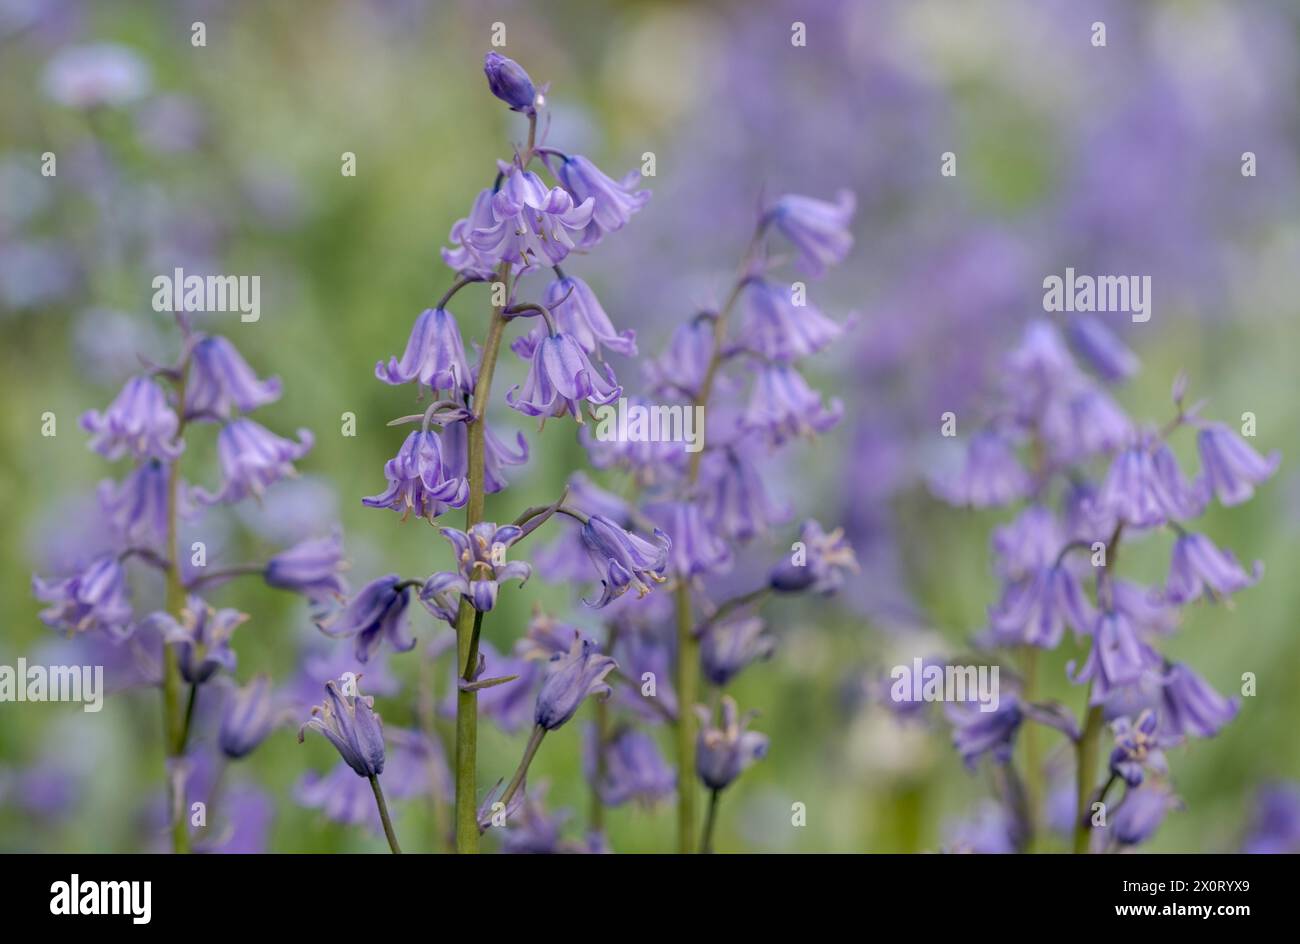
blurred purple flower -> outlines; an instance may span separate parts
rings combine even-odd
[[[579,154],[564,158],[554,175],[571,195],[575,204],[582,206],[590,199],[593,203],[592,215],[579,242],[580,248],[589,249],[606,235],[624,227],[634,213],[640,210],[651,198],[650,190],[633,190],[642,178],[637,171],[630,171],[621,181],[616,181],[606,175],[588,159]]]
[[[400,385],[415,381],[420,389],[428,388],[436,394],[441,391],[470,393],[473,389],[474,377],[466,361],[462,339],[455,318],[449,310],[439,308],[425,310],[416,319],[401,360],[391,356],[386,366],[382,360],[376,364],[375,373],[378,379],[390,385]]]
[[[1263,562],[1256,561],[1250,573],[1245,572],[1231,552],[1218,548],[1206,535],[1190,532],[1182,532],[1173,545],[1165,596],[1170,602],[1181,605],[1204,597],[1209,600],[1225,597],[1251,586],[1259,580],[1263,572]]]
[[[114,43],[97,43],[63,48],[46,65],[43,81],[45,93],[58,104],[74,108],[89,109],[103,106],[116,107],[130,104],[148,93],[151,83],[150,70],[144,61],[130,48]]]
[[[769,587],[780,593],[810,592],[816,594],[831,594],[843,584],[844,572],[858,572],[857,558],[841,527],[825,533],[818,521],[810,519],[802,526],[799,544],[789,558],[773,568],[768,579]]]
[[[1237,716],[1240,701],[1222,697],[1198,675],[1181,662],[1168,667],[1162,681],[1160,718],[1162,730],[1175,737],[1194,736],[1204,738],[1212,737]]]
[[[788,364],[768,363],[758,368],[742,423],[745,428],[763,432],[774,445],[779,445],[791,438],[801,436],[810,437],[815,433],[825,432],[837,424],[843,414],[843,402],[836,397],[828,406],[823,404],[821,395],[811,388],[801,374]]]
[[[107,554],[95,559],[86,569],[65,579],[47,580],[34,576],[32,582],[33,593],[37,599],[52,605],[40,612],[40,618],[47,625],[73,634],[97,629],[118,637],[128,634],[134,613],[123,568],[116,554]]]
[[[721,700],[721,725],[714,728],[712,714],[702,706],[694,706],[701,723],[696,746],[696,773],[710,790],[722,790],[736,780],[742,772],[767,753],[768,736],[747,730],[753,712],[740,716],[736,701],[725,694]]]
[[[256,749],[272,730],[275,720],[269,676],[258,675],[243,687],[233,689],[227,693],[221,719],[218,736],[218,746],[225,756],[234,759],[243,758]]]
[[[222,490],[214,494],[199,488],[195,489],[195,497],[203,504],[235,503],[251,495],[260,498],[267,488],[284,478],[297,475],[292,463],[303,457],[312,448],[314,438],[308,429],[299,429],[297,443],[274,434],[250,419],[240,418],[226,425],[218,435],[217,449],[223,476]]]
[[[410,598],[410,588],[394,574],[376,579],[361,589],[343,609],[317,624],[322,631],[333,637],[356,637],[355,652],[357,660],[365,664],[384,639],[388,640],[395,650],[401,652],[408,651],[415,646],[415,638],[406,634],[407,610]]]
[[[769,659],[775,650],[776,640],[768,631],[762,617],[750,616],[708,623],[700,641],[700,656],[703,675],[713,684],[723,688],[743,669],[754,662]]]
[[[794,246],[799,254],[798,262],[801,269],[813,277],[821,277],[829,265],[837,264],[845,259],[853,244],[853,238],[849,229],[856,206],[854,195],[847,190],[838,192],[835,202],[797,195],[786,195],[777,200],[764,216],[764,223],[774,225]]]
[[[547,730],[558,728],[570,719],[588,695],[607,698],[611,690],[604,678],[618,667],[613,659],[601,653],[590,640],[576,635],[567,653],[553,656],[547,667],[547,673],[537,697],[535,716],[536,723]]]
[[[606,806],[618,806],[634,800],[647,805],[671,795],[676,787],[676,774],[666,763],[654,739],[648,734],[635,728],[622,727],[610,736],[603,745],[602,758],[597,760],[597,727],[589,724],[584,741],[584,772]]]
[[[236,664],[235,652],[230,648],[230,638],[237,627],[249,619],[248,615],[229,608],[215,609],[199,597],[190,595],[178,621],[168,614],[158,613],[153,615],[163,630],[165,643],[175,648],[182,677],[191,684],[197,685],[209,680],[220,668],[232,673]]]
[[[178,458],[185,445],[177,439],[178,421],[161,386],[150,377],[137,376],[130,379],[106,411],[87,411],[80,419],[80,426],[93,435],[89,446],[109,460],[116,460],[128,452],[136,459],[153,458],[168,461]]]
[[[1266,458],[1261,456],[1248,444],[1224,424],[1212,422],[1198,432],[1197,442],[1206,481],[1223,505],[1234,506],[1249,500],[1253,495],[1255,486],[1267,480],[1280,467],[1280,453],[1273,452]]]
[[[246,413],[279,399],[282,385],[277,377],[260,381],[232,343],[223,336],[203,336],[193,346],[185,390],[185,412],[187,419],[228,419],[235,408]]]
[[[269,586],[300,593],[314,601],[345,594],[347,587],[340,573],[346,567],[343,555],[341,532],[336,530],[328,536],[305,540],[273,556],[267,563],[264,578]]]

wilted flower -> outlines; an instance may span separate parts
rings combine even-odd
[[[648,734],[635,728],[623,727],[614,733],[599,747],[596,726],[588,726],[584,743],[584,771],[605,805],[616,806],[634,800],[649,804],[672,794],[676,786],[676,774],[665,762],[654,739]]]
[[[694,707],[701,722],[696,748],[696,772],[705,785],[713,790],[722,790],[731,784],[744,770],[766,754],[769,740],[767,735],[746,730],[754,713],[740,714],[735,700],[725,694],[721,700],[721,727],[714,727],[711,713],[702,706]]]
[[[353,695],[340,695],[336,681],[331,680],[326,683],[327,697],[323,704],[312,709],[312,717],[299,728],[298,740],[301,744],[308,728],[316,730],[325,736],[357,775],[368,778],[377,776],[383,772],[385,761],[385,750],[381,720],[373,710],[373,697],[360,695],[359,690]]]
[[[314,438],[308,429],[299,429],[297,443],[274,434],[250,419],[240,418],[226,425],[218,436],[217,450],[223,476],[223,485],[219,493],[213,494],[201,489],[195,489],[195,497],[204,504],[233,503],[252,495],[260,498],[267,488],[283,478],[298,474],[292,464],[308,452],[314,443]]]
[[[612,658],[601,653],[590,640],[576,635],[567,653],[554,656],[549,664],[546,677],[538,694],[535,713],[535,722],[547,730],[558,728],[570,719],[587,696],[608,697],[611,690],[604,678],[618,667]]]
[[[175,648],[182,678],[195,685],[208,681],[219,669],[233,672],[236,662],[235,652],[230,648],[230,640],[236,628],[249,619],[248,615],[230,608],[214,609],[198,596],[190,595],[178,621],[166,614],[159,614],[165,642]]]
[[[1186,665],[1179,663],[1168,667],[1161,691],[1161,720],[1162,730],[1173,736],[1212,737],[1235,717],[1239,709],[1238,699],[1226,699],[1220,695]]]
[[[430,577],[421,591],[421,599],[435,599],[450,592],[467,598],[478,612],[488,612],[495,606],[499,581],[518,579],[522,585],[531,574],[531,565],[522,561],[505,561],[506,550],[524,535],[522,529],[514,525],[499,526],[489,522],[477,522],[466,533],[449,527],[441,529],[442,535],[451,543],[457,559],[457,571],[438,573]]]
[[[1263,571],[1263,564],[1257,560],[1249,574],[1244,570],[1230,551],[1220,549],[1202,533],[1183,532],[1176,540],[1173,547],[1165,595],[1168,600],[1179,605],[1191,602],[1203,596],[1211,600],[1229,595],[1251,586],[1259,580]]]
[[[655,529],[653,544],[625,530],[608,518],[598,514],[591,516],[581,529],[581,540],[600,576],[603,590],[601,598],[593,605],[598,608],[623,595],[628,589],[634,588],[641,597],[650,592],[652,583],[664,583],[672,541],[663,531]]]
[[[454,316],[447,309],[425,309],[416,319],[401,360],[391,356],[386,366],[382,360],[376,364],[375,372],[378,379],[393,386],[415,381],[421,389],[426,387],[434,391],[472,392],[474,379],[466,360],[461,336]]]
[[[217,744],[225,755],[233,759],[243,758],[252,752],[267,736],[274,726],[275,718],[269,676],[259,675],[244,686],[233,690],[227,695],[221,719]]]
[[[1197,442],[1205,477],[1210,487],[1224,506],[1235,506],[1253,497],[1254,487],[1271,477],[1280,464],[1280,455],[1275,452],[1264,458],[1223,423],[1207,424],[1198,434]]]
[[[106,411],[87,411],[80,419],[81,427],[91,433],[90,447],[109,460],[116,460],[128,452],[136,459],[154,458],[169,461],[179,456],[185,445],[176,438],[179,423],[161,386],[150,377],[137,376],[130,379]]]
[[[185,389],[185,413],[187,418],[228,419],[235,408],[246,413],[279,399],[282,385],[277,377],[260,381],[229,339],[219,336],[204,336],[194,344]]]
[[[469,485],[464,477],[448,473],[437,433],[431,430],[417,430],[410,433],[395,457],[385,462],[384,473],[389,485],[384,493],[362,499],[367,507],[388,508],[402,512],[404,520],[411,512],[430,521],[450,508],[463,507],[469,498]]]
[[[620,181],[616,181],[606,175],[588,159],[580,155],[573,155],[565,158],[555,172],[556,177],[572,196],[575,203],[582,205],[589,199],[594,203],[592,217],[579,243],[581,248],[590,248],[604,236],[623,228],[634,213],[643,207],[651,197],[650,190],[633,190],[642,178],[638,172],[632,170]]]
[[[511,407],[527,415],[544,417],[572,415],[582,423],[581,400],[597,405],[607,404],[619,397],[622,391],[609,367],[605,365],[605,375],[598,374],[574,336],[561,332],[541,338],[532,353],[530,367],[521,393],[518,384],[507,393],[506,400]]]
[[[723,620],[708,624],[701,638],[700,655],[703,674],[713,685],[724,686],[749,664],[770,658],[775,649],[776,641],[767,631],[765,622],[760,617],[753,616]]]
[[[533,83],[527,72],[516,61],[492,51],[485,54],[484,69],[491,92],[515,111],[532,112],[536,103],[537,93]]]
[[[410,598],[410,588],[394,573],[375,580],[363,587],[343,610],[317,625],[326,634],[336,637],[356,637],[356,657],[361,662],[367,662],[376,648],[386,638],[397,651],[408,651],[415,646],[415,638],[406,634],[407,610]]]
[[[309,599],[316,600],[345,594],[346,586],[340,574],[344,567],[341,535],[336,531],[328,536],[306,540],[273,556],[267,564],[264,575],[267,585],[281,589],[301,593]]]
[[[858,572],[857,558],[841,527],[826,533],[817,521],[810,519],[802,527],[799,544],[789,558],[775,567],[769,575],[769,586],[777,592],[786,593],[808,592],[822,594],[834,592],[842,585],[845,571]]]
[[[599,356],[603,348],[627,356],[636,356],[635,332],[631,330],[617,332],[593,291],[582,279],[566,276],[552,281],[546,289],[544,304],[551,310],[561,331],[572,337],[587,354]]]
[[[821,277],[829,265],[837,264],[845,259],[853,244],[853,237],[849,230],[856,204],[853,194],[848,191],[840,191],[834,203],[800,195],[784,195],[765,214],[764,221],[773,225],[794,245],[799,254],[799,266],[812,277]]]
[[[116,554],[108,554],[97,558],[82,571],[66,579],[48,581],[38,577],[33,577],[33,592],[37,599],[53,605],[40,612],[40,618],[46,625],[72,633],[101,629],[113,635],[125,635],[129,630],[133,612],[123,568]]]

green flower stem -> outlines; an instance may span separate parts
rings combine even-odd
[[[402,852],[394,831],[382,789],[376,775],[369,775],[369,781],[373,791],[386,838],[392,854],[401,854]]]
[[[1077,775],[1077,810],[1073,846],[1073,852],[1077,854],[1087,853],[1089,846],[1092,812],[1090,807],[1103,723],[1102,709],[1100,705],[1091,707],[1087,715],[1084,728],[1076,747]]]
[[[536,725],[531,734],[520,763],[500,801],[508,809],[510,802],[524,783],[528,769],[547,732],[545,728],[540,725]]]
[[[695,850],[694,837],[697,793],[694,774],[695,732],[693,705],[697,702],[699,691],[699,642],[693,631],[693,621],[689,586],[679,582],[675,597],[676,607],[677,679],[678,715],[675,733],[678,765],[678,851],[685,855]]]
[[[1036,724],[1024,725],[1025,763],[1024,788],[1030,831],[1031,849],[1036,842],[1040,831],[1042,791],[1042,775],[1039,734]],[[1028,702],[1035,702],[1038,698],[1038,648],[1031,645],[1023,648],[1024,699]]]
[[[717,809],[719,804],[721,791],[716,789],[711,791],[702,838],[699,850],[701,854],[711,854],[713,850],[712,846],[714,829],[717,817]]]
[[[162,695],[165,751],[170,762],[183,755],[188,734],[188,727],[181,703],[182,681],[178,656],[173,646],[164,644]],[[185,590],[182,584],[178,550],[178,496],[180,481],[180,463],[178,457],[169,464],[166,501],[167,565],[165,580],[164,609],[179,620],[185,604]],[[190,852],[190,841],[184,796],[178,792],[178,774],[169,768],[167,777],[172,845],[174,853]],[[176,436],[180,439],[185,425],[184,409],[187,369],[175,384],[178,425]]]

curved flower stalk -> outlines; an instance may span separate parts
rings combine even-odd
[[[1262,562],[1245,569],[1231,552],[1190,527],[1214,498],[1227,507],[1247,500],[1278,468],[1278,455],[1263,457],[1227,426],[1199,418],[1200,406],[1184,407],[1187,382],[1180,374],[1173,386],[1174,417],[1161,428],[1128,419],[1101,385],[1133,374],[1134,363],[1090,377],[1077,365],[1053,324],[1033,322],[1004,364],[1005,394],[990,426],[971,437],[964,460],[933,478],[935,494],[951,503],[983,507],[1026,503],[1016,519],[995,532],[992,543],[996,571],[1003,582],[999,600],[988,609],[988,628],[975,639],[991,656],[1019,657],[1022,671],[1015,696],[1002,698],[994,713],[949,710],[956,741],[969,765],[986,755],[1009,787],[1001,799],[1014,826],[1009,849],[1043,848],[1042,824],[1048,820],[1044,765],[1037,749],[1036,726],[1048,726],[1064,734],[1074,747],[1077,782],[1072,795],[1071,844],[1075,852],[1121,849],[1147,840],[1178,804],[1163,749],[1195,738],[1212,737],[1235,717],[1239,703],[1223,697],[1188,666],[1170,663],[1159,648],[1176,627],[1181,608],[1203,601],[1212,605],[1252,586],[1263,576]],[[1035,691],[1037,652],[1066,646],[1071,638],[1087,652],[1067,665],[1070,681],[1084,687],[1082,715],[1075,720],[1063,706],[1039,702]],[[1172,537],[1167,578],[1154,587],[1119,578],[1115,567],[1124,538],[1159,530]],[[1199,475],[1185,476],[1169,442],[1184,430],[1195,431],[1202,467]],[[1102,741],[1108,726],[1113,739],[1106,771],[1098,780]],[[1105,828],[1093,828],[1093,803],[1104,803],[1111,812]],[[1011,749],[1021,729],[1025,743],[1022,767]],[[1106,403],[1103,409],[1073,409],[1082,402]]]

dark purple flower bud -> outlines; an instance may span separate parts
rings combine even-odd
[[[297,475],[292,464],[308,452],[314,443],[313,435],[306,429],[299,429],[297,443],[274,434],[250,419],[240,418],[223,427],[218,437],[217,449],[223,476],[223,485],[219,493],[213,494],[201,489],[195,489],[195,497],[203,504],[235,503],[250,495],[260,498],[267,488],[281,479]]]
[[[493,51],[486,54],[484,61],[484,70],[492,93],[510,106],[512,110],[531,113],[535,108],[537,93],[532,81],[526,71],[516,62]]]
[[[930,479],[931,490],[941,499],[953,505],[985,508],[1002,506],[1027,496],[1032,486],[1030,476],[1018,460],[1013,443],[1005,436],[995,430],[985,430],[972,436],[959,469],[933,475]]]
[[[1090,634],[1096,622],[1096,613],[1073,574],[1066,567],[1052,565],[1007,586],[1000,601],[989,610],[990,627],[998,643],[1006,645],[1029,645],[1052,649],[1060,643],[1067,624],[1079,635]]]
[[[789,559],[776,566],[769,575],[769,587],[780,593],[810,592],[816,594],[831,594],[842,585],[844,571],[858,572],[857,558],[841,527],[826,533],[817,521],[810,519],[803,524],[800,537]]]
[[[1121,612],[1103,613],[1095,626],[1093,643],[1084,666],[1072,680],[1076,683],[1092,682],[1090,705],[1101,705],[1115,688],[1139,683],[1144,677],[1159,672],[1162,663],[1159,656],[1149,645],[1141,640],[1130,621]],[[1075,663],[1071,660],[1066,670],[1073,675]]]
[[[1076,350],[1102,378],[1112,383],[1127,380],[1140,369],[1140,359],[1099,319],[1090,315],[1076,315],[1066,327],[1069,337]]]
[[[220,668],[232,673],[236,664],[236,656],[230,645],[231,636],[240,625],[249,619],[248,615],[232,609],[215,609],[199,597],[190,595],[178,621],[167,614],[160,613],[155,616],[163,630],[165,643],[174,647],[182,677],[188,682],[196,685],[208,681]]]
[[[1220,502],[1226,506],[1238,505],[1250,499],[1254,493],[1254,487],[1270,478],[1280,465],[1280,454],[1275,451],[1266,458],[1260,455],[1240,437],[1224,424],[1216,423],[1205,426],[1198,434],[1197,441],[1205,478]]]
[[[711,790],[722,790],[728,786],[756,761],[766,755],[769,741],[767,735],[747,730],[753,711],[741,716],[736,703],[729,695],[721,698],[721,727],[713,727],[712,713],[702,706],[694,707],[701,723],[696,746],[696,771],[702,782]]]
[[[1249,574],[1243,569],[1232,552],[1218,548],[1203,533],[1183,532],[1176,540],[1173,547],[1165,595],[1171,603],[1182,605],[1203,597],[1209,600],[1228,596],[1253,585],[1262,577],[1263,565],[1259,560],[1255,562]]]
[[[1148,771],[1163,776],[1168,772],[1162,748],[1165,742],[1158,733],[1159,719],[1156,713],[1145,709],[1134,722],[1128,717],[1117,718],[1111,725],[1115,742],[1109,761],[1110,772],[1124,780],[1129,787],[1138,787]]]
[[[391,356],[386,366],[382,360],[376,364],[375,372],[378,379],[393,386],[415,381],[419,389],[428,388],[433,391],[473,392],[474,378],[467,363],[460,333],[454,317],[447,309],[425,309],[417,318],[401,360]]]
[[[187,418],[228,419],[234,409],[246,413],[279,399],[282,385],[277,377],[260,381],[232,343],[223,336],[204,336],[194,344],[185,389],[185,412]]]
[[[396,574],[390,574],[375,580],[363,587],[345,608],[328,619],[317,624],[322,631],[333,637],[356,637],[356,658],[364,664],[384,639],[388,640],[395,650],[403,652],[415,647],[415,638],[407,634],[407,610],[410,599],[410,590]]]
[[[773,225],[792,243],[799,254],[798,264],[803,271],[814,277],[822,276],[829,265],[837,264],[845,259],[853,244],[853,237],[849,229],[854,214],[856,202],[853,194],[847,190],[838,192],[835,203],[798,195],[784,195],[766,212],[765,221]]]
[[[601,515],[592,515],[581,528],[581,540],[601,578],[603,590],[601,598],[593,605],[599,609],[634,587],[641,598],[651,591],[651,583],[664,583],[672,542],[667,534],[657,528],[654,533],[655,543],[651,543],[621,528],[613,521]]]
[[[823,405],[821,395],[813,390],[794,367],[784,364],[765,364],[758,371],[742,421],[745,428],[761,431],[777,446],[796,436],[812,437],[816,433],[825,432],[835,425],[843,415],[843,402],[837,398],[831,401],[829,407]]]
[[[183,450],[184,443],[177,439],[178,421],[161,386],[150,377],[138,376],[130,379],[105,412],[89,411],[82,415],[79,425],[92,434],[89,446],[108,459],[115,460],[128,453],[137,459],[154,458],[167,461],[177,458]]]
[[[945,704],[946,715],[953,727],[953,743],[968,768],[974,768],[981,756],[989,753],[997,763],[1006,764],[1011,760],[1016,735],[1024,718],[1019,701],[1013,694],[1005,693],[998,699],[996,711],[984,711],[982,705],[965,702],[953,702]]]
[[[590,199],[576,207],[570,193],[558,187],[548,189],[538,176],[515,165],[503,165],[504,180],[501,187],[491,198],[493,224],[486,228],[477,228],[463,233],[464,241],[480,259],[496,264],[505,261],[520,266],[537,265],[558,266],[576,247],[576,242],[591,220],[595,202]]]
[[[507,484],[503,475],[503,467],[521,465],[527,461],[529,453],[527,443],[522,433],[516,433],[516,442],[513,450],[499,438],[485,420],[476,420],[484,424],[484,484],[486,494],[494,494],[504,489]],[[449,479],[463,479],[467,477],[468,467],[468,422],[452,422],[444,427],[441,439],[441,447],[445,477]]]
[[[347,587],[340,574],[345,567],[341,535],[337,530],[328,536],[304,541],[272,557],[266,567],[264,577],[267,584],[280,589],[301,593],[312,601],[344,595]]]
[[[1147,528],[1198,516],[1204,509],[1209,495],[1202,481],[1190,485],[1182,474],[1169,447],[1160,442],[1153,450],[1149,442],[1138,442],[1121,452],[1114,460],[1098,499],[1099,505],[1119,521],[1137,528]]]
[[[1212,737],[1235,717],[1239,709],[1239,699],[1225,699],[1206,683],[1203,679],[1184,664],[1179,663],[1170,666],[1164,678],[1161,693],[1161,722],[1163,730],[1173,736]]]
[[[167,531],[170,469],[167,464],[154,460],[147,460],[132,470],[120,484],[109,480],[101,482],[98,489],[99,507],[114,538],[121,547],[142,547],[158,551],[164,548]],[[187,488],[181,487],[177,495],[177,514],[184,519],[193,514]]]
[[[606,699],[612,690],[604,678],[618,667],[611,657],[601,654],[591,640],[575,636],[567,653],[554,656],[548,665],[546,677],[538,694],[535,712],[535,722],[547,730],[558,728],[571,718],[588,695]]]
[[[377,776],[383,772],[385,764],[385,749],[381,720],[373,710],[373,697],[356,694],[340,694],[337,683],[332,679],[325,684],[327,696],[323,704],[312,709],[312,717],[299,728],[298,740],[301,744],[308,728],[317,730],[327,738],[347,764],[358,776],[367,778]]]
[[[469,486],[465,477],[448,475],[438,435],[433,430],[417,430],[410,433],[395,457],[385,463],[384,473],[389,485],[384,493],[362,499],[367,507],[386,508],[402,512],[404,521],[413,510],[417,516],[427,518],[430,522],[450,508],[463,507],[469,498]]]
[[[665,762],[654,739],[645,732],[629,727],[622,727],[606,740],[598,758],[597,729],[593,724],[587,727],[584,743],[584,773],[606,806],[618,806],[633,800],[649,805],[672,794],[676,787],[676,774]]]
[[[727,572],[733,564],[732,549],[704,521],[698,508],[693,502],[662,502],[646,506],[646,516],[673,537],[667,570],[674,575],[687,579],[706,574]]]
[[[544,303],[552,312],[561,331],[572,337],[587,354],[599,356],[603,348],[629,357],[637,355],[634,331],[617,332],[593,291],[582,279],[566,276],[550,283],[545,294]]]
[[[523,536],[523,529],[514,525],[499,526],[490,522],[477,522],[466,532],[444,527],[440,532],[452,545],[457,561],[457,571],[433,574],[425,584],[420,595],[422,600],[443,598],[452,592],[466,598],[476,610],[482,613],[491,611],[496,603],[499,582],[518,579],[521,587],[531,574],[531,565],[522,561],[506,561],[506,550]],[[440,616],[439,610],[430,609]]]
[[[275,718],[269,676],[259,675],[247,684],[228,693],[221,718],[218,739],[219,748],[228,758],[239,759],[251,753],[270,734],[275,722]]]
[[[133,615],[124,569],[116,555],[108,554],[97,558],[84,570],[65,579],[47,581],[39,577],[33,577],[33,593],[36,598],[51,605],[39,614],[45,625],[71,633],[101,630],[121,638],[129,633]]]
[[[746,347],[759,353],[770,360],[788,363],[820,351],[842,335],[844,329],[811,305],[794,305],[789,288],[755,278],[747,283],[741,296],[744,342]]]
[[[1248,854],[1294,854],[1300,851],[1300,785],[1292,783],[1278,783],[1262,788],[1258,793],[1247,837],[1241,850]]]
[[[1165,786],[1149,783],[1144,786],[1126,791],[1123,801],[1115,810],[1110,826],[1117,842],[1122,845],[1136,845],[1149,839],[1159,828],[1168,812],[1179,804],[1176,798]]]
[[[761,618],[753,616],[726,620],[708,625],[700,641],[700,657],[703,676],[716,686],[724,686],[738,675],[740,671],[752,663],[770,658],[775,649],[776,641]]]
[[[518,384],[507,393],[506,400],[511,407],[527,415],[545,417],[572,415],[579,423],[583,422],[580,402],[584,400],[595,405],[607,404],[619,397],[623,391],[607,364],[604,377],[597,372],[578,343],[571,335],[562,332],[542,338],[533,353],[528,373],[521,394]]]
[[[589,248],[606,235],[619,230],[627,224],[633,214],[641,209],[651,198],[650,190],[634,190],[641,180],[641,175],[634,170],[625,175],[622,180],[616,181],[606,175],[588,159],[580,155],[574,155],[564,160],[556,171],[556,177],[572,196],[575,203],[580,205],[589,199],[595,204],[592,217],[579,243],[580,248]]]

